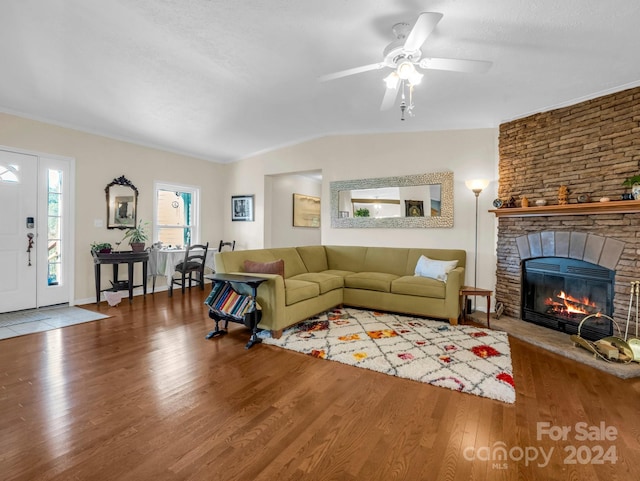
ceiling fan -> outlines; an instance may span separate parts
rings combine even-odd
[[[403,23],[395,24],[392,29],[396,39],[383,50],[384,59],[380,62],[348,69],[321,76],[319,81],[328,81],[373,70],[388,68],[394,69],[392,73],[384,79],[386,85],[386,89],[381,106],[381,110],[386,110],[392,107],[400,90],[402,92],[401,112],[403,121],[406,109],[410,114],[413,107],[411,96],[413,86],[419,84],[423,76],[416,67],[423,69],[445,70],[469,73],[484,73],[488,71],[493,62],[474,60],[443,58],[422,57],[421,47],[443,16],[441,13],[423,12],[418,17],[414,25]],[[408,86],[410,97],[409,105],[406,105],[405,90]]]

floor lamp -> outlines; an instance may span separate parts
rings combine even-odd
[[[477,276],[478,254],[478,213],[479,215],[478,206],[479,194],[489,185],[489,181],[485,179],[476,179],[474,180],[467,180],[465,183],[466,187],[472,191],[475,195],[475,238],[474,261],[474,288],[477,288]],[[475,312],[475,295],[474,298],[474,304],[473,308]]]

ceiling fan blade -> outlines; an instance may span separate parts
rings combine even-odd
[[[394,104],[398,94],[399,89],[396,85],[396,88],[391,87],[387,87],[381,104],[380,110],[382,111],[389,110]]]
[[[379,69],[385,67],[385,63],[376,63],[344,70],[324,75],[319,77],[319,81],[323,82],[332,80],[356,74]]]
[[[419,49],[444,15],[440,13],[424,12],[419,15],[417,20],[411,31],[408,35],[404,44],[403,49],[411,52]]]
[[[469,60],[461,59],[437,58],[423,58],[419,63],[420,67],[425,69],[444,70],[468,73],[485,73],[492,67],[492,62],[488,61]]]

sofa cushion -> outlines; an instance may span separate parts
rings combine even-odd
[[[289,279],[313,282],[319,285],[320,294],[344,287],[344,283],[343,276],[341,276],[323,273],[317,273],[307,273],[294,276]]]
[[[299,280],[289,278],[285,280],[285,304],[290,305],[312,298],[319,296],[320,292],[319,285],[314,282]]]
[[[391,285],[391,292],[395,294],[400,294],[417,296],[444,299],[446,296],[446,284],[440,281],[431,278],[414,276],[403,276],[393,281]]]
[[[308,272],[321,272],[328,269],[327,257],[324,246],[319,245],[314,245],[310,246],[302,246],[296,248],[305,265]]]
[[[355,272],[360,272],[364,270],[363,268],[367,247],[351,246],[325,246],[325,250],[327,258],[327,263],[330,270],[345,270]]]
[[[284,262],[282,259],[278,259],[278,260],[270,262],[258,262],[250,260],[244,260],[244,271],[248,273],[256,273],[277,274],[284,277]]]
[[[289,248],[273,248],[268,250],[274,257],[274,259],[283,259],[285,267],[285,277],[288,278],[308,271],[303,261],[295,247],[291,247]]]
[[[343,278],[354,273],[353,271],[341,270],[333,269],[329,269],[321,272],[324,274],[327,274],[335,276],[338,276]]]
[[[408,255],[408,249],[400,248],[376,247],[367,247],[366,254],[362,270],[370,272],[381,272],[394,274],[398,276],[402,276],[408,274],[405,269]]]
[[[399,276],[392,274],[376,272],[360,272],[348,275],[344,279],[345,287],[350,288],[363,289],[387,292],[391,292],[391,282],[399,277]]]

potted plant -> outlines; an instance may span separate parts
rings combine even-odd
[[[623,181],[622,185],[627,187],[631,187],[631,191],[634,199],[636,200],[640,200],[640,175],[634,175],[629,177]]]
[[[354,213],[354,217],[369,217],[370,215],[370,213],[369,209],[365,208],[359,208],[361,209],[357,209]]]
[[[110,253],[112,250],[112,245],[109,243],[103,243],[93,242],[91,245],[91,251],[97,252],[100,253]]]
[[[145,247],[145,243],[148,239],[148,235],[145,229],[149,222],[143,224],[141,219],[136,227],[128,229],[124,236],[123,240],[129,239],[129,243],[133,252],[138,252],[144,251]]]

